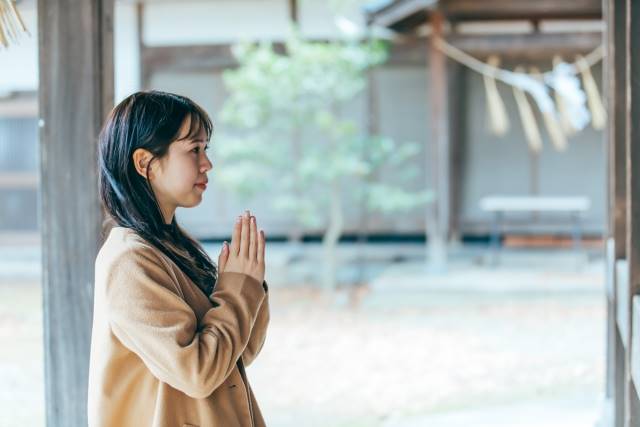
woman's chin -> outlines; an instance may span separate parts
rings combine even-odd
[[[181,204],[181,207],[186,208],[192,208],[198,206],[202,201],[202,194],[198,194],[200,195],[195,195]]]

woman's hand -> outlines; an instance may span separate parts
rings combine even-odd
[[[262,284],[265,274],[265,239],[263,231],[258,232],[255,217],[250,215],[250,211],[246,211],[244,215],[238,217],[234,226],[231,245],[225,241],[218,259],[218,268],[219,272],[236,272],[246,274],[254,278]]]

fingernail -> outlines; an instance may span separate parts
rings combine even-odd
[[[236,220],[236,223],[240,223],[242,218],[241,216],[238,216]]]
[[[255,218],[253,215],[251,218],[251,221],[254,225],[255,223]]]
[[[249,218],[250,214],[250,212],[251,211],[247,210],[245,212],[245,217],[248,218]]]

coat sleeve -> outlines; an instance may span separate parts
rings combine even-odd
[[[250,335],[266,293],[259,281],[247,275],[239,273],[221,273],[214,292],[210,296],[214,306],[198,321],[192,309],[178,294],[177,285],[169,276],[167,268],[150,247],[136,247],[120,256],[113,265],[108,276],[106,292],[110,325],[113,332],[122,344],[138,355],[153,374],[160,380],[194,398],[208,397],[229,375],[248,343]]]
[[[242,354],[242,359],[245,366],[249,366],[253,362],[260,352],[266,339],[266,334],[270,318],[268,285],[264,280],[263,285],[266,294],[258,312],[247,346]]]

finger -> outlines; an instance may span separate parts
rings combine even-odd
[[[249,211],[246,211],[242,218],[242,225],[240,241],[240,247],[239,256],[246,258],[248,258],[249,234]]]
[[[249,259],[256,260],[257,256],[257,239],[258,241],[257,232],[257,228],[255,216],[251,216],[250,223],[250,229],[249,252]]]
[[[264,231],[262,230],[261,229],[258,237],[257,254],[257,260],[259,263],[263,263],[264,261],[265,247],[265,240]]]
[[[223,244],[221,251],[218,258],[218,271],[222,273],[225,269],[229,254],[229,247],[227,242],[225,241]]]
[[[238,216],[234,225],[230,250],[230,253],[237,256],[239,252],[240,246],[241,221],[241,216]]]

